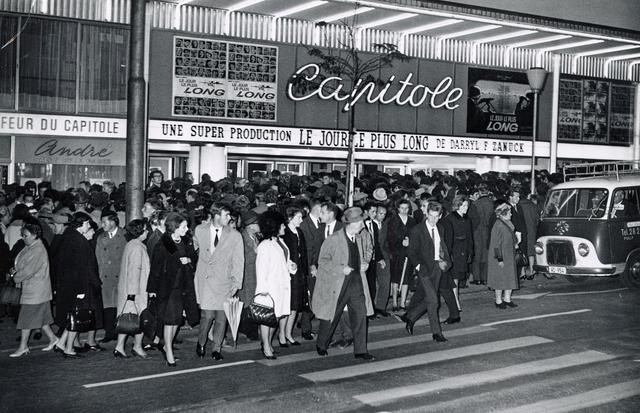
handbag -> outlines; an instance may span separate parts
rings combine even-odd
[[[67,314],[67,320],[69,331],[82,333],[95,330],[96,320],[94,309],[88,308],[86,302],[81,299],[76,299],[73,309]]]
[[[115,330],[117,334],[135,335],[141,333],[140,323],[140,319],[135,301],[133,301],[135,313],[127,312],[126,314],[124,311],[126,307],[127,301],[123,306],[122,310],[116,321],[116,326]]]
[[[515,257],[516,265],[519,267],[524,267],[529,265],[529,261],[527,256],[518,248],[517,247],[515,253]]]
[[[255,295],[249,305],[249,318],[259,324],[274,328],[278,326],[278,321],[275,315],[274,306],[275,308],[275,303],[273,299],[270,294],[266,293],[261,293]],[[255,298],[259,295],[267,295],[271,300],[273,304],[273,307],[269,307],[259,303],[255,302]]]
[[[0,304],[19,305],[22,291],[20,287],[19,287],[12,281],[9,282],[0,289]]]
[[[148,299],[147,309],[146,307],[140,314],[140,329],[148,339],[153,339],[156,334],[157,322],[157,306],[155,296]]]

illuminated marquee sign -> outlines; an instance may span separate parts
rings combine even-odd
[[[279,127],[234,124],[166,121],[160,120],[149,120],[149,135],[159,140],[239,145],[277,146],[301,149],[328,149],[347,150],[349,133],[345,130]],[[422,154],[445,154],[454,153],[490,156],[520,156],[529,157],[532,149],[531,141],[426,135],[420,134],[359,131],[354,134],[354,143],[358,151],[380,151]]]
[[[394,92],[389,90],[394,86],[395,75],[391,76],[382,88],[378,88],[374,82],[368,82],[358,79],[353,90],[349,93],[343,91],[344,83],[341,77],[334,76],[328,77],[318,84],[317,88],[299,96],[294,92],[295,82],[300,80],[298,76],[304,76],[304,81],[312,82],[320,76],[320,67],[312,62],[298,69],[287,84],[287,96],[294,101],[303,101],[314,96],[324,100],[333,100],[345,103],[342,109],[346,112],[364,96],[366,96],[366,102],[372,104],[376,103],[387,104],[395,103],[401,106],[408,104],[414,107],[419,107],[428,101],[429,105],[435,109],[443,108],[453,110],[459,106],[458,102],[463,94],[462,88],[452,87],[453,81],[452,77],[444,77],[434,89],[426,85],[411,83],[413,73],[409,73],[404,80],[398,82],[399,88]]]

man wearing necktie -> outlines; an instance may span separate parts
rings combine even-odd
[[[347,305],[353,336],[355,358],[370,361],[375,359],[367,350],[367,322],[366,317],[373,314],[373,308],[366,277],[366,271],[372,255],[371,239],[368,233],[360,231],[364,228],[362,210],[358,207],[351,207],[345,211],[343,218],[345,226],[342,230],[333,233],[323,244],[320,251],[318,271],[312,305],[313,310],[320,322],[317,341],[317,351],[319,355],[325,356],[332,336],[342,315],[344,307]]]
[[[222,359],[221,349],[226,327],[226,318],[223,307],[224,302],[235,295],[242,286],[244,270],[244,250],[242,237],[238,231],[228,226],[231,216],[229,207],[220,203],[214,203],[210,209],[212,218],[210,223],[204,223],[195,228],[194,245],[198,252],[198,261],[195,277],[195,286],[196,298],[201,310],[201,316],[196,353],[201,358],[205,356],[209,329],[214,321],[212,358],[217,361]]]
[[[110,210],[106,210],[102,212],[101,223],[103,231],[97,238],[96,243],[96,257],[99,270],[100,278],[102,282],[103,321],[105,336],[100,342],[105,343],[118,339],[115,330],[117,312],[123,310],[117,308],[117,288],[122,258],[127,241],[124,234],[124,230],[119,227],[119,220],[116,213]]]
[[[411,261],[419,270],[419,281],[406,313],[399,318],[406,323],[406,329],[409,334],[413,334],[414,323],[426,312],[427,312],[434,341],[442,342],[447,340],[442,334],[438,313],[438,289],[442,272],[447,271],[451,264],[447,248],[441,237],[443,229],[438,223],[442,213],[442,205],[437,202],[421,200],[421,209],[427,219],[414,227],[409,231],[409,241],[408,254]]]

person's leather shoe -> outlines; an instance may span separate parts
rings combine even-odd
[[[302,338],[305,340],[314,340],[314,336],[312,332],[305,332],[303,333],[302,334]]]
[[[399,317],[401,321],[405,322],[405,328],[409,335],[413,335],[414,333],[414,326],[415,322],[409,319],[406,314],[404,314]]]
[[[444,324],[453,324],[461,322],[461,318],[459,317],[454,318],[450,317],[444,321]]]
[[[366,361],[374,361],[375,359],[375,358],[372,354],[368,353],[362,353],[358,354],[355,354],[355,358],[358,359]]]
[[[327,350],[325,349],[321,349],[321,348],[316,346],[317,354],[320,356],[327,356],[328,354]]]
[[[504,302],[500,302],[502,303],[495,303],[496,308],[502,309],[506,309],[507,308],[507,304]]]
[[[97,352],[101,352],[105,350],[105,348],[101,346],[97,343],[95,345],[91,345],[87,343],[85,343],[84,346],[84,348],[86,352],[90,351]]]
[[[211,358],[217,361],[224,359],[221,353],[222,352],[214,351],[213,351],[211,356],[213,357]]]
[[[346,340],[341,340],[341,342],[339,342],[338,346],[340,349],[344,349],[352,345],[353,343],[353,339],[344,339]]]
[[[447,340],[442,334],[438,333],[432,335],[434,341],[439,342],[446,342]]]
[[[511,302],[503,301],[503,305],[504,304],[509,307],[512,308],[518,307],[518,305],[513,302],[509,301]]]
[[[199,358],[204,358],[206,353],[206,351],[205,346],[203,346],[198,343],[196,345],[196,353]]]

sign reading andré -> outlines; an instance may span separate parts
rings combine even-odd
[[[21,137],[16,140],[16,161],[20,163],[51,164],[82,165],[101,165],[120,166],[125,165],[125,142],[121,140],[99,139],[78,139]]]

